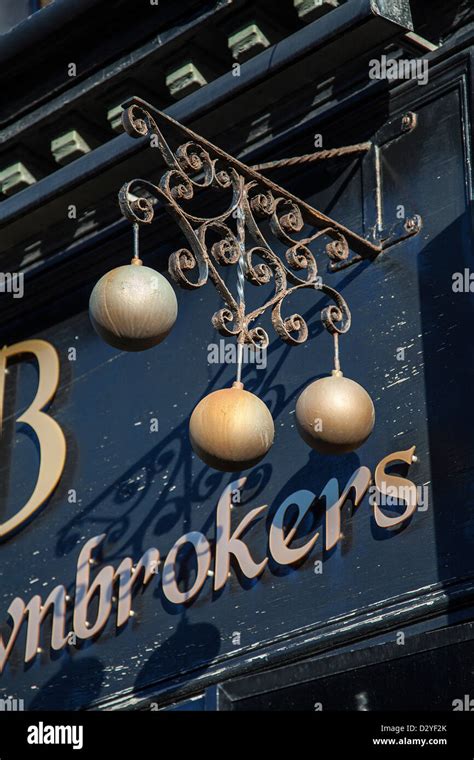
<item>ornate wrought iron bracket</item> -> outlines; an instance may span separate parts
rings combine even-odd
[[[389,121],[376,132],[372,140],[372,147],[365,155],[362,162],[363,194],[364,211],[363,220],[365,237],[372,241],[384,251],[408,238],[418,234],[422,228],[422,220],[420,216],[400,204],[399,208],[404,209],[398,218],[394,208],[393,216],[388,220],[384,209],[383,194],[383,179],[382,156],[385,147],[411,133],[417,126],[417,115],[411,111]],[[342,262],[332,267],[333,271],[360,261],[360,257],[356,255],[348,262]]]
[[[422,221],[419,215],[410,215],[405,212],[396,221],[388,225],[384,218],[383,207],[383,185],[381,152],[385,146],[413,131],[417,125],[417,114],[408,112],[400,118],[390,121],[379,130],[371,141],[319,151],[309,154],[283,159],[278,159],[251,167],[260,172],[266,172],[278,169],[282,169],[349,156],[364,155],[362,173],[364,189],[364,237],[380,247],[380,252],[416,234],[422,229]],[[330,262],[329,271],[338,271],[364,259],[359,253],[343,261]]]
[[[182,288],[201,288],[210,278],[226,305],[213,316],[213,323],[222,335],[237,337],[239,344],[247,343],[259,347],[268,345],[268,335],[261,326],[251,326],[267,309],[271,310],[273,328],[283,340],[294,345],[302,343],[308,338],[308,328],[302,316],[297,313],[285,318],[281,312],[285,298],[301,289],[319,290],[335,302],[322,310],[322,323],[333,336],[349,331],[351,318],[349,308],[340,293],[323,282],[313,248],[324,243],[324,250],[332,269],[375,257],[398,238],[382,230],[380,188],[375,159],[374,190],[376,223],[369,238],[361,236],[327,216],[139,98],[124,103],[123,125],[131,137],[149,137],[151,145],[158,148],[166,167],[157,185],[138,178],[126,183],[120,190],[119,201],[123,215],[137,225],[152,223],[155,203],[160,200],[186,237],[189,248],[181,248],[169,257],[169,273]],[[221,277],[220,267],[239,265],[242,279],[255,286],[273,284],[273,293],[259,308],[246,312],[241,286],[236,297]],[[209,217],[201,215],[205,196],[212,193],[225,205],[223,212]],[[419,230],[405,228],[405,238]],[[370,209],[363,210],[365,223]]]

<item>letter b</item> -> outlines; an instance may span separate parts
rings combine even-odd
[[[38,363],[39,377],[38,386],[34,400],[29,407],[17,420],[28,425],[35,433],[38,439],[40,450],[40,467],[35,487],[27,503],[11,518],[0,524],[0,539],[5,537],[29,518],[49,497],[57,485],[64,469],[66,453],[66,443],[64,434],[58,423],[42,410],[51,400],[56,392],[59,381],[59,360],[55,348],[48,342],[41,340],[28,340],[0,349],[0,431],[2,427],[5,380],[7,359],[18,354],[29,353],[34,355]]]

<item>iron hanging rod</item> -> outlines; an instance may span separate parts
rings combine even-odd
[[[370,150],[372,146],[372,142],[367,142],[336,148],[324,150],[313,153],[295,157],[277,160],[251,166],[252,169],[256,171],[270,170],[276,168],[280,168],[328,159],[354,154],[365,153]]]

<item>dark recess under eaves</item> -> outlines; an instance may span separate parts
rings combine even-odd
[[[150,4],[150,0],[56,0],[53,4],[31,16],[8,33],[0,37],[0,85],[3,96],[0,102],[0,127],[5,127],[88,77],[101,70],[156,39],[157,54],[162,43],[172,40],[177,53],[181,45],[183,55],[189,54],[189,43],[200,48],[203,55],[218,63],[215,77],[230,69],[233,60],[227,42],[227,32],[259,16],[272,22],[272,43],[303,26],[291,1],[276,3],[272,0],[172,0],[160,0],[158,6]],[[129,66],[119,66],[111,80],[111,87],[117,86],[121,71],[127,72]],[[70,62],[76,63],[77,76],[69,77],[67,72]],[[164,70],[170,53],[167,48],[165,60],[158,55]],[[158,87],[160,77],[155,70],[154,79]]]
[[[71,0],[56,0],[53,4],[31,16],[0,39],[0,86],[2,93],[0,104],[0,125],[5,126],[50,98],[146,41],[205,13],[222,4],[213,0],[204,3],[197,0],[162,0],[158,6],[151,6],[149,0],[91,0],[71,2]],[[71,62],[76,64],[77,77],[68,77],[68,66]],[[78,13],[78,6],[83,6],[82,12]],[[236,0],[238,6],[245,0]],[[69,5],[69,16],[66,10]]]
[[[474,24],[474,0],[428,0],[411,0],[411,8],[415,32],[436,44],[443,43],[451,37],[460,29],[466,26],[470,23]]]
[[[332,74],[338,66],[388,42],[403,33],[407,28],[375,12],[373,0],[351,0],[316,21],[301,28],[293,34],[243,64],[240,77],[235,77],[230,71],[169,108],[168,113],[182,123],[195,126],[212,140],[218,130],[220,147],[226,147],[220,135],[245,114],[247,122],[257,110],[279,104],[288,93],[306,87],[311,98],[318,79]],[[127,163],[148,162],[146,155],[139,155],[145,141],[133,140],[123,133],[70,164],[44,177],[34,184],[0,203],[0,224],[5,247],[15,246],[25,238],[24,217],[27,213],[29,238],[64,216],[64,207],[72,201],[81,208],[99,203],[101,198],[134,174],[139,177],[142,171],[133,171]]]

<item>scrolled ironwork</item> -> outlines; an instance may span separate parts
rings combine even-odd
[[[322,324],[332,334],[343,334],[350,328],[351,318],[349,307],[340,293],[322,282],[314,248],[331,262],[347,260],[350,247],[348,234],[359,250],[369,243],[311,207],[269,180],[139,99],[135,99],[124,111],[123,122],[126,132],[133,137],[148,137],[160,151],[166,168],[157,184],[139,178],[128,182],[120,189],[119,201],[122,214],[135,224],[151,224],[157,202],[162,204],[178,224],[188,244],[170,255],[168,272],[179,286],[192,289],[200,288],[210,280],[226,304],[213,315],[212,323],[221,334],[236,337],[239,342],[261,347],[268,345],[270,336],[257,321],[268,309],[274,329],[282,340],[293,345],[302,344],[308,338],[308,327],[304,318],[298,313],[283,317],[282,310],[287,297],[303,289],[318,290],[334,302],[321,311]],[[247,311],[240,292],[235,296],[221,275],[221,267],[239,267],[240,289],[243,277],[251,286],[271,286],[272,293],[258,308]],[[196,215],[196,196],[205,190],[222,195],[226,202],[224,211],[211,217]],[[175,149],[163,134],[162,124],[178,133],[181,141]]]

